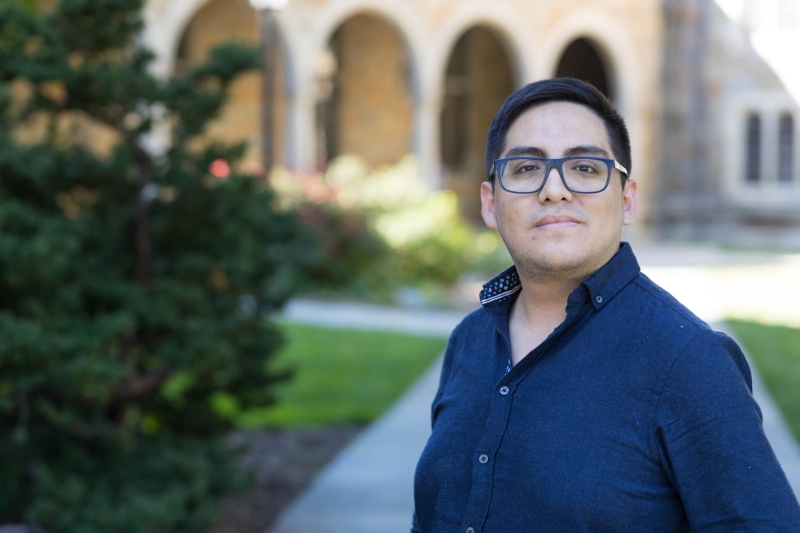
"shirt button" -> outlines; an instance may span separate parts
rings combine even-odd
[[[475,533],[475,529],[471,527],[469,527],[466,529],[466,533]]]
[[[481,464],[485,464],[487,463],[489,459],[488,455],[484,454],[481,454],[479,457],[479,461]]]
[[[602,296],[596,296],[595,301],[599,304],[603,302],[603,300]]]
[[[508,394],[509,392],[509,388],[506,386],[504,386],[499,389],[500,394],[504,396]]]

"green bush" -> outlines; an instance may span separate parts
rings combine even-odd
[[[456,194],[449,190],[434,190],[420,174],[414,156],[408,155],[392,166],[371,170],[358,158],[353,156],[342,156],[336,159],[324,175],[314,174],[295,175],[284,171],[276,174],[272,179],[283,203],[288,206],[296,206],[305,202],[363,216],[388,248],[389,252],[380,269],[365,275],[379,278],[374,282],[396,286],[433,282],[446,285],[454,284],[465,272],[473,270],[493,273],[509,265],[510,260],[497,233],[489,230],[479,230],[469,225],[460,213]]]
[[[134,44],[141,28],[141,0],[64,0],[45,12],[31,10],[23,0],[0,1],[0,412],[0,523],[30,523],[58,533],[200,532],[212,526],[217,502],[244,483],[234,466],[236,454],[220,440],[233,427],[218,399],[233,395],[244,410],[272,403],[274,384],[284,378],[265,364],[282,342],[280,331],[262,315],[277,310],[301,287],[346,282],[369,262],[361,254],[357,264],[328,246],[338,228],[349,237],[337,245],[367,250],[377,242],[369,233],[335,213],[308,225],[280,207],[267,182],[235,171],[244,146],[195,148],[207,122],[219,113],[228,86],[239,73],[258,66],[256,52],[240,45],[226,45],[213,51],[207,63],[167,82],[159,82],[146,72],[152,54]],[[161,152],[145,149],[149,136],[168,128],[170,145]],[[77,140],[98,135],[108,148],[105,154]]]

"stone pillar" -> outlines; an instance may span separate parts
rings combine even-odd
[[[416,101],[413,146],[414,152],[418,160],[419,169],[422,175],[435,190],[443,187],[441,171],[440,126],[441,98],[440,94],[424,94]]]
[[[714,216],[709,178],[709,136],[711,132],[707,96],[707,19],[710,0],[668,0],[663,3],[664,25],[663,70],[662,153],[656,217],[656,225],[662,235],[673,237],[701,237]]]
[[[286,134],[288,138],[288,147],[287,162],[289,168],[300,171],[311,171],[316,169],[317,165],[316,159],[318,152],[316,144],[315,119],[316,98],[313,87],[298,87],[297,91],[291,96],[288,126]]]

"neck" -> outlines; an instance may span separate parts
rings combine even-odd
[[[511,309],[509,324],[511,347],[512,364],[516,365],[525,355],[534,349],[555,329],[565,320],[567,299],[572,290],[577,287],[580,281],[564,281],[544,283],[534,282],[521,277],[522,288]]]
[[[551,281],[544,283],[528,280],[521,278],[522,289],[515,304],[519,309],[525,322],[542,322],[550,323],[556,320],[555,325],[559,324],[565,319],[567,300],[570,294],[580,283],[583,279]]]

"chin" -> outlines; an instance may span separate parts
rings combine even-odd
[[[586,254],[573,250],[539,250],[521,254],[511,253],[512,259],[523,277],[532,281],[552,279],[562,279],[580,277],[586,268],[588,260]]]

